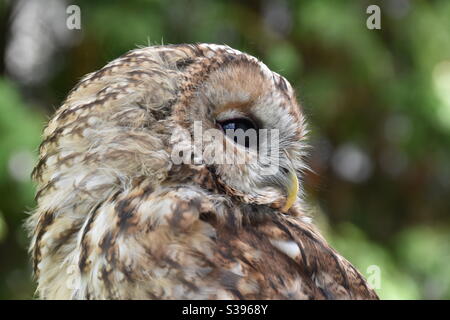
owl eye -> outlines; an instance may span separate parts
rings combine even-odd
[[[256,130],[257,129],[253,122],[247,119],[241,118],[243,119],[235,119],[227,120],[222,122],[218,122],[223,131],[228,130],[233,130],[242,129],[245,133],[248,129],[252,129]]]
[[[258,143],[257,139],[258,139],[257,127],[251,120],[244,118],[235,118],[237,119],[232,119],[218,122],[218,124],[223,131],[228,135],[230,134],[233,135],[234,142],[243,145],[247,148],[253,145]],[[243,137],[239,137],[239,132],[240,133],[244,132]],[[252,130],[252,133],[247,130]],[[236,131],[239,130],[240,129],[243,131]]]

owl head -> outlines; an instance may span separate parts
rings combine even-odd
[[[84,192],[93,204],[101,197],[106,197],[116,190],[129,187],[135,178],[142,176],[153,177],[156,185],[182,183],[184,169],[206,169],[224,192],[244,203],[272,206],[286,212],[300,197],[298,178],[304,166],[306,128],[305,120],[290,84],[281,76],[253,57],[226,46],[207,44],[155,46],[134,50],[113,61],[98,71],[88,75],[72,90],[44,131],[44,140],[40,148],[40,161],[33,174],[39,185],[38,202],[49,207],[64,198],[66,206],[79,202],[77,190]]]

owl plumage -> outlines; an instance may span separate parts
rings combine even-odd
[[[357,270],[325,242],[308,218],[297,180],[304,169],[306,126],[304,117],[289,83],[255,58],[226,46],[198,44],[155,46],[133,50],[83,78],[71,92],[45,128],[39,161],[32,175],[38,186],[37,207],[28,220],[31,237],[30,251],[38,284],[38,297],[46,299],[374,299],[378,297]],[[279,130],[279,171],[262,176],[260,164],[210,164],[194,161],[175,164],[172,160],[175,145],[188,141],[194,134],[193,124],[197,121],[206,129],[217,128],[217,122],[239,116],[250,117],[261,128]],[[227,146],[226,152],[253,156],[255,152],[224,137],[219,143]],[[214,142],[206,142],[200,149],[205,150]]]

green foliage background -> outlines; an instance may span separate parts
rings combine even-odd
[[[37,84],[27,85],[8,74],[6,62],[0,67],[0,299],[28,299],[33,297],[34,286],[26,250],[28,241],[23,228],[23,221],[34,205],[34,190],[27,174],[36,158],[41,132],[47,119],[82,75],[100,68],[104,64],[138,45],[169,43],[209,42],[229,45],[258,57],[272,69],[285,76],[294,85],[311,125],[311,152],[310,165],[315,173],[308,173],[304,182],[314,218],[335,248],[351,261],[368,277],[368,266],[378,266],[381,273],[381,287],[377,291],[383,299],[450,299],[450,293],[450,48],[450,1],[224,1],[164,1],[160,0],[94,1],[73,1],[81,8],[82,29],[68,32],[76,40],[69,46],[61,46],[48,66],[49,76]],[[365,178],[357,181],[345,179],[333,165],[336,154],[346,144],[364,153],[369,159],[370,169]],[[0,43],[3,56],[10,38],[13,1],[2,1],[0,5],[1,34]],[[377,3],[381,8],[381,30],[366,29],[366,7]]]

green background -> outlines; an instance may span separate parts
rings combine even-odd
[[[328,240],[366,276],[370,276],[370,266],[376,265],[381,272],[381,285],[377,292],[385,299],[450,299],[450,1],[163,1],[72,1],[81,8],[81,30],[66,30],[66,5],[53,7],[54,18],[43,19],[41,36],[55,37],[56,31],[63,31],[58,41],[50,39],[51,56],[41,61],[38,67],[18,77],[12,64],[7,52],[20,33],[13,22],[21,8],[12,1],[0,1],[0,159],[0,299],[31,299],[35,291],[27,251],[28,240],[22,223],[34,205],[34,188],[28,176],[36,160],[41,131],[46,121],[80,77],[101,67],[109,61],[138,45],[203,42],[225,44],[258,57],[273,70],[285,76],[296,89],[310,123],[312,147],[309,162],[313,172],[307,174],[303,182],[314,218]],[[372,3],[381,7],[381,30],[368,30],[366,9]],[[38,50],[23,45],[19,49],[39,54]]]

